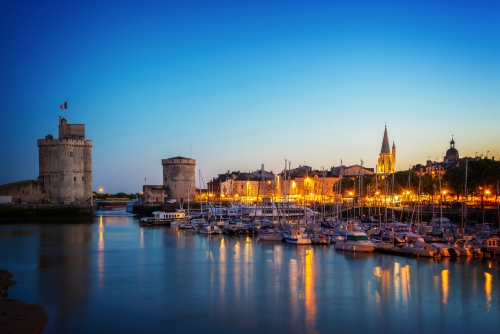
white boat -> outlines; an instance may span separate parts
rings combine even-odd
[[[381,240],[377,239],[370,239],[370,240],[374,245],[376,250],[387,250],[393,248],[393,244],[388,242],[385,242]]]
[[[293,228],[283,234],[284,238],[287,243],[300,245],[311,244],[311,240],[308,235],[308,234],[304,232],[306,230],[302,227],[298,228]]]
[[[415,234],[410,231],[406,238],[406,243],[403,248],[403,253],[408,254],[415,255],[425,257],[434,257],[438,256],[438,252],[434,247],[427,243],[425,241],[421,235]]]
[[[179,223],[179,227],[177,228],[182,229],[192,229],[194,228],[193,224],[188,221],[183,221]]]
[[[341,241],[337,241],[335,244],[335,250],[342,250],[356,252],[373,252],[375,248],[374,243],[368,239],[366,233],[357,231],[347,232],[345,235],[345,240]]]
[[[447,244],[439,243],[431,243],[430,245],[434,247],[439,254],[443,257],[458,256],[461,254],[453,248],[453,246]]]
[[[198,231],[199,233],[204,234],[219,234],[223,233],[222,228],[221,230],[218,226],[210,225],[204,225],[206,226],[202,226]]]
[[[476,249],[465,239],[457,239],[454,244],[453,247],[455,250],[459,252],[461,256],[474,256],[479,255]]]
[[[171,222],[175,220],[180,220],[186,218],[185,210],[181,209],[178,209],[174,212],[154,211],[153,213],[153,217],[145,217],[141,219],[141,222],[148,222],[152,223],[163,222]]]

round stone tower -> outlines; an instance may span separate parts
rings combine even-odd
[[[163,171],[163,185],[168,196],[168,199],[174,199],[180,202],[182,200],[186,202],[189,196],[190,201],[196,201],[195,172],[196,160],[182,157],[174,157],[176,158],[162,159]]]

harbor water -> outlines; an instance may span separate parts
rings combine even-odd
[[[173,227],[141,227],[138,220],[130,216],[103,215],[96,218],[93,224],[52,223],[0,225],[0,269],[10,270],[18,284],[9,289],[9,298],[43,306],[50,317],[44,333],[334,333],[458,333],[496,331],[500,328],[500,257],[443,259],[415,258],[376,253],[368,254],[336,251],[333,246],[311,245],[299,246],[276,242],[265,242],[251,236],[203,235]]]

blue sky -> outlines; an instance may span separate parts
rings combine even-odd
[[[177,156],[193,157],[205,181],[227,170],[252,171],[265,164],[266,170],[281,171],[285,158],[292,161],[292,168],[305,164],[317,169],[340,165],[340,158],[347,165],[358,164],[362,158],[366,167],[374,167],[380,151],[384,128],[387,123],[389,139],[397,144],[397,170],[405,170],[411,165],[443,157],[453,134],[460,156],[487,155],[500,159],[500,2],[420,1],[129,1],[3,1],[0,5],[0,84],[1,91],[0,154],[0,184],[38,178],[38,149],[35,142],[50,133],[57,136],[58,115],[68,116],[69,122],[87,124],[87,138],[93,141],[93,188],[103,187],[108,192],[140,192],[146,176],[148,184],[162,184],[161,159]],[[69,109],[61,112],[58,105],[66,101]]]

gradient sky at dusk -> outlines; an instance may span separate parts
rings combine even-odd
[[[57,137],[58,116],[68,116],[69,123],[85,123],[87,139],[93,140],[93,188],[104,187],[106,192],[140,192],[146,176],[148,184],[162,184],[161,159],[178,156],[193,157],[206,182],[217,174],[229,170],[252,171],[263,165],[276,173],[284,168],[284,158],[291,160],[292,168],[305,164],[317,169],[339,166],[341,158],[346,165],[359,164],[362,158],[366,167],[374,167],[380,152],[385,122],[391,143],[396,142],[398,171],[431,158],[441,160],[453,134],[460,156],[488,155],[500,159],[500,1],[420,1],[17,1],[7,0],[0,3],[0,110],[0,184],[38,178],[38,151],[36,140],[50,133]],[[58,109],[65,100],[69,103],[67,113]]]

